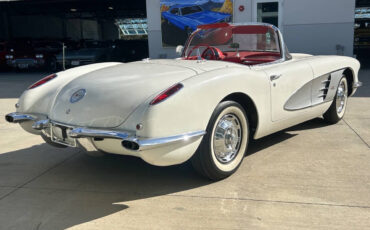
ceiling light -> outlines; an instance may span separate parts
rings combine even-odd
[[[74,8],[71,8],[70,11],[72,12],[76,12],[78,10]]]

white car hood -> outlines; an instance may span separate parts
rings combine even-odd
[[[116,127],[123,123],[136,108],[150,97],[153,97],[162,91],[175,84],[205,71],[224,67],[225,63],[219,62],[198,63],[195,61],[173,60],[149,60],[151,61],[136,62],[125,64],[120,64],[94,71],[76,78],[65,85],[57,94],[55,98],[49,114],[50,118],[55,121],[72,125],[94,127]],[[70,100],[72,95],[80,89],[86,89],[86,94],[80,101],[73,103]]]

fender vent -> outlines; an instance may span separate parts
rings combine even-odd
[[[319,96],[319,98],[323,98],[324,101],[327,95],[331,79],[331,78],[330,74],[327,79],[326,79],[321,82],[322,84],[322,86],[319,91],[320,91],[319,94],[318,98]]]

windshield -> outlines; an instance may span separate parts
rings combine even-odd
[[[191,6],[189,7],[185,7],[181,9],[182,15],[186,15],[195,13],[203,11],[202,10],[202,8],[198,6]]]
[[[228,26],[216,28],[202,29],[195,32],[188,42],[183,56],[187,57],[196,56],[203,53],[206,49],[210,47],[219,49],[222,53],[226,55],[237,52],[267,52],[275,55],[280,53],[279,37],[276,31],[271,26],[257,25],[239,25],[237,26]]]

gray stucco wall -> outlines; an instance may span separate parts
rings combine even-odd
[[[288,47],[291,52],[299,52],[315,54],[337,54],[336,46],[344,47],[343,53],[340,49],[339,53],[349,56],[353,55],[354,18],[355,0],[280,0],[282,7],[282,31]],[[146,0],[148,21],[149,37],[149,53],[151,58],[171,58],[176,57],[174,48],[162,48],[160,17],[160,0]],[[253,7],[256,3],[256,0],[234,0],[234,22],[251,22],[253,19]],[[242,13],[238,9],[240,5],[244,5],[245,9]]]
[[[355,0],[284,0],[283,5],[284,9],[283,14],[283,34],[288,47],[291,52],[300,52],[314,54],[342,54],[348,56],[353,56],[354,20]],[[337,50],[337,46],[344,49]]]
[[[289,25],[284,25],[284,35],[285,41],[290,52],[308,53],[316,55],[327,55],[336,54],[349,56],[353,56],[353,23],[327,23],[329,24],[319,23],[321,24]],[[339,49],[337,51],[337,45]]]

